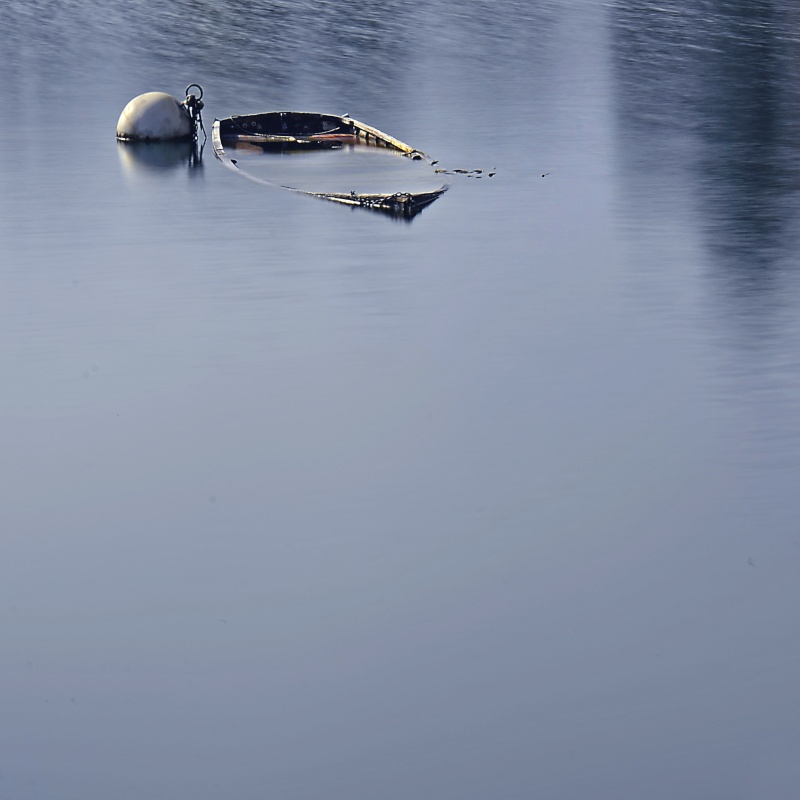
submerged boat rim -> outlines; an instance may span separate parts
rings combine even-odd
[[[347,146],[364,146],[389,149],[413,160],[434,164],[427,154],[375,128],[348,116],[309,112],[272,111],[255,114],[241,115],[215,120],[212,129],[212,144],[215,156],[228,168],[264,185],[288,190],[346,205],[356,206],[404,217],[411,218],[444,194],[450,186],[445,185],[423,192],[401,191],[378,193],[312,191],[274,182],[252,174],[241,168],[238,159],[232,158],[226,150],[240,147],[268,151],[331,149]]]

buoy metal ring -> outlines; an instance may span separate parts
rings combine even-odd
[[[197,98],[198,100],[202,99],[203,95],[203,88],[198,84],[194,83],[187,86],[185,92],[185,96],[189,97],[190,90],[193,88],[197,88],[199,91],[199,95]]]

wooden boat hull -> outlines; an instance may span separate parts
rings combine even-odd
[[[212,131],[212,142],[215,154],[227,167],[265,185],[273,186],[342,204],[356,206],[405,218],[412,218],[447,191],[447,185],[428,191],[376,193],[311,191],[280,184],[252,175],[241,169],[237,161],[226,151],[240,149],[271,151],[304,150],[365,146],[389,149],[413,160],[432,163],[428,155],[377,129],[349,117],[309,112],[274,111],[257,114],[235,116],[215,121]]]
[[[233,116],[219,121],[219,138],[223,145],[252,144],[266,148],[297,149],[363,144],[396,150],[413,158],[428,159],[425,154],[377,129],[349,117],[309,112],[274,111],[257,114]]]

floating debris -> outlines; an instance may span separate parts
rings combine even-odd
[[[468,177],[483,177],[484,173],[486,173],[486,177],[494,177],[497,173],[494,167],[491,172],[487,172],[483,169],[473,169],[469,170],[465,169],[451,169],[437,168],[435,171],[440,174],[451,175],[462,175]],[[435,164],[439,162],[431,162]]]

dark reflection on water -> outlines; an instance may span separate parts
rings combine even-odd
[[[796,84],[797,72],[790,66],[800,58],[800,43],[786,40],[794,20],[772,3],[750,3],[724,8],[716,19],[714,28],[705,32],[708,52],[701,71],[703,125],[698,132],[702,144],[699,162],[699,203],[705,216],[710,246],[727,277],[734,296],[778,290],[773,273],[791,262],[796,264],[797,226],[800,193],[800,141],[796,138],[800,125],[800,93]]]
[[[776,272],[795,261],[798,211],[800,207],[800,94],[797,79],[800,62],[800,43],[796,36],[797,14],[788,4],[758,3],[702,3],[687,11],[682,4],[618,4],[612,14],[615,67],[619,84],[618,101],[623,137],[632,142],[640,160],[638,171],[688,168],[700,224],[717,266],[720,290],[744,301],[756,293],[777,291]],[[692,143],[673,144],[688,132]]]
[[[776,427],[785,433],[784,455],[798,442],[798,426],[783,427],[797,409],[798,377],[786,368],[797,346],[796,299],[800,237],[800,15],[795,4],[764,2],[704,2],[687,8],[684,3],[617,4],[610,13],[617,95],[616,102],[629,189],[641,209],[674,199],[686,185],[692,213],[686,224],[700,233],[708,256],[706,309],[724,321],[721,336],[752,361],[749,373],[736,358],[725,370],[736,375],[737,390],[751,396],[761,434],[774,445]]]

